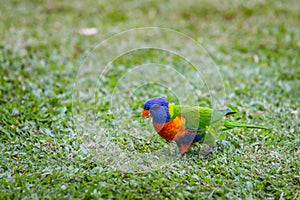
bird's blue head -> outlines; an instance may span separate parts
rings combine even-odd
[[[142,117],[145,118],[152,117],[154,122],[158,123],[163,124],[170,121],[170,116],[168,108],[169,103],[168,102],[166,99],[160,97],[156,97],[145,102],[144,105],[144,109],[142,113]]]

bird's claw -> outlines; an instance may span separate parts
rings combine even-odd
[[[212,146],[210,146],[208,151],[204,153],[201,153],[202,155],[206,157],[212,154],[214,150],[214,147]]]

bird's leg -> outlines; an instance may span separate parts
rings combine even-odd
[[[202,156],[208,156],[212,154],[214,150],[214,146],[209,146],[209,150],[206,152],[201,153]]]
[[[179,151],[183,158],[186,159],[186,153],[191,144],[191,142],[187,143],[182,143],[178,141],[176,141],[176,143],[179,149]]]
[[[214,146],[209,146],[209,149],[207,153],[205,153],[205,156],[208,156],[212,154],[214,150]]]
[[[186,130],[185,130],[180,137],[176,138],[175,141],[178,147],[180,153],[184,158],[185,160],[186,156],[187,155],[185,155],[189,148],[192,144],[195,138],[195,134],[191,132],[189,132]]]
[[[213,153],[214,149],[214,146],[210,146],[209,148],[208,155]]]

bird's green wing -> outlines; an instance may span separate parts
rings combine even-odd
[[[194,131],[199,131],[206,128],[206,127],[211,125],[212,119],[214,118],[213,111],[211,108],[202,107],[194,106],[186,106],[174,105],[174,110],[172,118],[173,117],[180,116],[184,118],[185,120],[187,130],[188,129]]]
[[[248,124],[229,122],[224,120],[224,116],[230,115],[236,113],[229,109],[219,110],[214,110],[210,108],[204,107],[190,106],[172,105],[168,108],[172,119],[178,116],[184,117],[185,121],[185,126],[188,130],[196,132],[199,134],[206,134],[203,141],[211,146],[215,146],[216,138],[218,131],[230,129],[236,127],[257,128],[264,129],[268,129],[265,127]]]
[[[225,115],[233,114],[234,112],[233,113],[230,109],[220,110],[215,110],[206,107],[188,106],[173,105],[171,108],[172,119],[178,116],[184,117],[185,121],[185,125],[187,129],[193,131],[197,132],[201,134],[205,134],[204,142],[210,145],[211,146],[215,146],[217,132],[222,128],[224,124],[224,120],[223,120]]]

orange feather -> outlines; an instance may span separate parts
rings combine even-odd
[[[184,136],[188,131],[185,126],[185,119],[179,116],[175,118],[175,119],[163,124],[155,123],[153,120],[153,125],[157,133],[163,138],[170,141],[179,139],[180,138]]]

